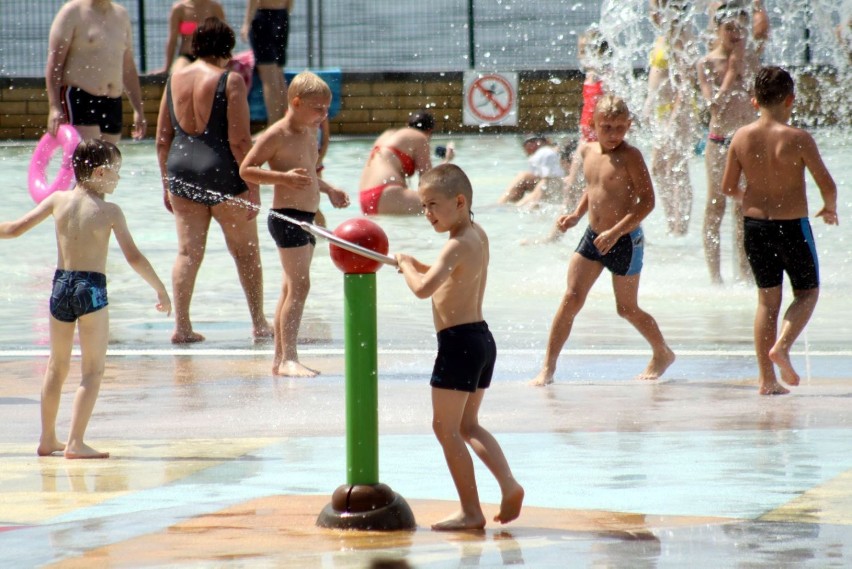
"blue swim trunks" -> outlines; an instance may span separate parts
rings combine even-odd
[[[610,250],[603,256],[593,244],[598,235],[588,227],[575,251],[589,260],[600,262],[612,273],[621,276],[628,276],[640,273],[643,265],[644,241],[644,237],[641,227],[619,238]]]
[[[72,271],[57,269],[53,280],[53,288],[50,300],[50,312],[53,317],[62,322],[73,322],[82,316],[96,311],[108,305],[106,282],[106,276],[98,272]]]

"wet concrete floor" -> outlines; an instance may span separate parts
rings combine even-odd
[[[312,381],[271,377],[267,352],[113,352],[86,439],[93,447],[112,453],[108,460],[75,461],[35,455],[39,431],[39,391],[46,358],[38,355],[0,357],[0,567],[247,567],[362,568],[380,560],[402,560],[417,568],[530,566],[534,567],[679,568],[724,567],[851,567],[852,555],[852,358],[827,353],[812,359],[814,372],[790,396],[758,397],[749,355],[684,355],[664,381],[643,383],[629,378],[640,360],[614,355],[606,372],[572,375],[545,389],[526,385],[538,359],[519,354],[499,371],[482,409],[481,422],[495,433],[527,495],[521,518],[505,526],[490,522],[483,532],[435,533],[428,526],[456,510],[456,496],[437,441],[432,436],[428,379],[432,353],[380,354],[380,478],[408,501],[418,523],[415,531],[381,532],[328,530],[317,527],[315,521],[336,487],[346,482],[343,358],[319,349],[304,349],[303,359],[324,373]],[[500,490],[486,469],[477,463],[477,476],[486,516],[497,514]],[[75,368],[66,384],[58,424],[60,433],[67,433],[71,400],[80,376]],[[564,353],[562,369],[591,367],[601,358]]]

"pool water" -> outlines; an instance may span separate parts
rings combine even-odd
[[[497,206],[496,200],[516,173],[527,166],[518,135],[486,135],[457,137],[435,137],[434,144],[456,143],[456,163],[466,171],[473,182],[475,219],[490,234],[492,257],[484,311],[501,349],[529,361],[541,359],[551,320],[564,288],[567,263],[586,225],[583,221],[558,243],[523,246],[520,241],[547,235],[557,213],[550,209],[522,213],[512,206]],[[695,155],[690,165],[695,198],[689,234],[678,238],[667,235],[660,203],[643,225],[647,242],[639,303],[656,318],[666,339],[677,352],[713,350],[749,353],[752,346],[752,324],[756,293],[753,285],[733,283],[732,234],[729,217],[723,228],[723,274],[728,280],[722,287],[711,286],[704,263],[700,232],[706,186],[703,158]],[[839,187],[839,226],[827,226],[818,219],[812,220],[820,261],[822,289],[816,312],[795,350],[809,352],[850,350],[852,312],[846,291],[852,266],[852,236],[848,182],[852,169],[849,136],[825,129],[815,134],[824,158]],[[47,301],[56,259],[52,222],[46,221],[22,237],[0,243],[0,311],[0,351],[45,349],[49,339]],[[136,242],[168,287],[177,246],[173,218],[162,205],[162,193],[153,142],[125,142],[121,146],[124,157],[120,183],[111,200],[122,206]],[[213,225],[191,308],[195,328],[209,339],[199,349],[270,349],[269,345],[252,346],[247,307],[220,230]],[[129,267],[113,239],[108,267],[112,349],[168,349],[173,322],[154,310],[155,294]],[[396,272],[386,267],[378,272],[379,344],[386,351],[433,351],[435,343],[429,302],[416,299]],[[647,347],[642,337],[616,315],[610,280],[605,272],[593,289],[565,349],[643,355]],[[303,339],[329,349],[342,348],[342,275],[330,260],[326,243],[318,243],[312,270],[312,288],[304,315]],[[333,139],[326,160],[325,180],[350,192],[354,206],[336,211],[326,202],[321,206],[331,228],[359,214],[356,182],[373,140]],[[435,233],[422,217],[376,216],[389,238],[391,252],[407,252],[428,263],[435,258],[447,236]],[[34,144],[0,146],[0,175],[8,188],[1,218],[15,219],[34,206],[26,186],[26,173]],[[261,215],[259,229],[263,259],[266,311],[271,319],[282,279],[277,253]],[[817,187],[809,181],[810,212],[815,213],[822,204]],[[629,137],[649,158],[650,152],[640,131]],[[271,202],[271,188],[263,188],[264,208]]]

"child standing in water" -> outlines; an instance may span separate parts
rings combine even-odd
[[[708,141],[705,152],[708,185],[703,232],[704,251],[712,283],[721,284],[721,245],[720,230],[726,207],[726,199],[721,190],[721,181],[729,145],[736,129],[754,120],[755,114],[751,102],[750,86],[759,66],[759,57],[769,32],[768,17],[761,0],[754,0],[753,7],[751,39],[747,29],[749,13],[734,0],[718,6],[713,16],[717,34],[716,46],[696,64],[700,91],[710,108],[710,119]],[[738,267],[737,278],[748,279],[750,273],[743,249],[742,210],[737,203],[734,210]]]
[[[268,217],[268,229],[276,243],[284,273],[281,293],[275,313],[274,330],[275,351],[272,369],[272,374],[299,377],[313,377],[320,373],[299,363],[297,351],[297,339],[306,298],[310,289],[310,267],[316,239],[298,225],[285,220],[281,216],[310,223],[314,223],[320,200],[320,193],[326,193],[334,207],[345,207],[349,205],[349,195],[321,180],[317,175],[318,153],[317,140],[318,130],[327,116],[332,94],[327,84],[318,75],[306,71],[295,76],[287,92],[289,104],[286,114],[261,134],[256,143],[246,156],[240,167],[240,175],[250,183],[274,185],[272,208]],[[269,169],[261,168],[264,163],[269,163]]]
[[[0,238],[13,238],[21,235],[51,215],[55,218],[58,259],[50,301],[50,354],[42,388],[41,409],[42,432],[37,452],[39,456],[48,456],[61,451],[67,459],[86,459],[109,458],[109,453],[96,450],[84,443],[84,435],[96,401],[103,375],[109,335],[109,320],[105,270],[109,240],[113,233],[128,263],[156,292],[158,297],[157,310],[170,314],[171,304],[168,292],[147,259],[136,247],[119,206],[105,201],[105,195],[113,193],[118,182],[121,157],[119,150],[111,143],[94,139],[80,143],[73,154],[72,162],[77,184],[72,191],[52,193],[30,212],[17,221],[0,223]],[[74,399],[69,437],[66,444],[61,443],[56,434],[56,420],[63,385],[69,371],[75,328],[79,330],[81,353],[82,380]]]
[[[622,99],[607,93],[597,102],[592,122],[598,141],[583,145],[580,150],[586,182],[586,189],[575,211],[558,219],[557,224],[562,232],[576,225],[585,213],[589,212],[589,226],[569,263],[566,292],[553,320],[547,344],[544,366],[531,384],[539,387],[553,383],[558,356],[570,334],[575,318],[581,309],[592,286],[605,268],[611,271],[618,314],[629,321],[651,345],[653,352],[652,358],[638,379],[658,379],[675,359],[675,355],[667,345],[654,318],[639,307],[637,299],[644,247],[644,238],[640,223],[654,209],[654,194],[650,176],[641,153],[624,140],[631,123],[628,107]]]
[[[478,421],[478,412],[491,381],[496,355],[496,346],[482,314],[482,304],[486,285],[489,256],[488,238],[483,229],[473,222],[471,210],[472,189],[469,179],[458,166],[442,164],[422,174],[418,191],[426,218],[436,231],[449,233],[449,239],[433,265],[427,265],[408,255],[396,255],[398,266],[408,285],[418,298],[432,298],[433,319],[438,339],[438,352],[431,378],[433,417],[433,429],[440,443],[461,502],[461,511],[433,525],[432,530],[446,531],[482,529],[487,523],[480,504],[468,443],[497,479],[502,493],[501,508],[493,520],[504,524],[518,518],[525,492],[516,480],[497,441]]]
[[[755,347],[759,370],[760,395],[786,394],[790,392],[777,381],[774,365],[778,365],[783,383],[796,387],[800,380],[790,360],[790,348],[806,325],[815,307],[819,292],[819,279],[816,249],[808,217],[805,180],[805,169],[809,171],[820,189],[824,205],[816,215],[832,226],[837,224],[837,188],[822,160],[815,142],[807,132],[788,125],[794,103],[794,81],[786,71],[777,67],[767,67],[760,70],[755,80],[754,91],[760,114],[757,120],[739,129],[732,139],[722,183],[722,191],[742,204],[744,215],[745,250],[758,287],[758,304],[754,325]],[[784,271],[789,275],[795,298],[785,313],[778,337],[778,320],[782,299],[782,284]],[[738,184],[743,173],[746,179],[745,190]]]

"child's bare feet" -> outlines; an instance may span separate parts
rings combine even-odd
[[[307,367],[295,360],[286,360],[277,365],[273,361],[273,375],[282,375],[290,377],[302,377],[309,378],[318,376],[320,372]]]
[[[549,372],[545,369],[542,369],[536,377],[529,382],[530,385],[535,386],[544,386],[554,383],[554,372]]]
[[[774,364],[778,366],[782,381],[788,385],[793,386],[798,386],[800,382],[800,377],[793,367],[789,356],[789,352],[775,345],[769,352],[768,357]]]
[[[72,448],[66,448],[64,453],[65,459],[104,459],[109,458],[109,452],[100,452],[84,444],[70,449]]]
[[[432,525],[431,528],[435,531],[453,531],[476,530],[480,530],[484,529],[486,522],[484,515],[481,514],[473,516],[465,515],[462,511]]]
[[[205,340],[204,336],[198,333],[191,331],[184,333],[180,333],[176,331],[171,338],[171,342],[174,344],[188,344],[201,342]]]
[[[65,450],[66,445],[62,443],[55,439],[51,441],[41,441],[37,449],[37,456],[51,456],[55,453],[62,452]]]
[[[658,355],[654,353],[645,370],[635,378],[642,380],[653,380],[658,379],[675,360],[676,358],[674,353],[670,348],[666,347],[664,352]]]
[[[514,487],[507,492],[503,494],[499,513],[494,517],[494,521],[505,524],[517,518],[520,514],[521,509],[524,497],[524,491],[520,484],[515,483]]]
[[[783,386],[773,379],[772,381],[766,382],[761,382],[759,393],[762,395],[779,395],[788,394],[789,390],[783,387]]]

